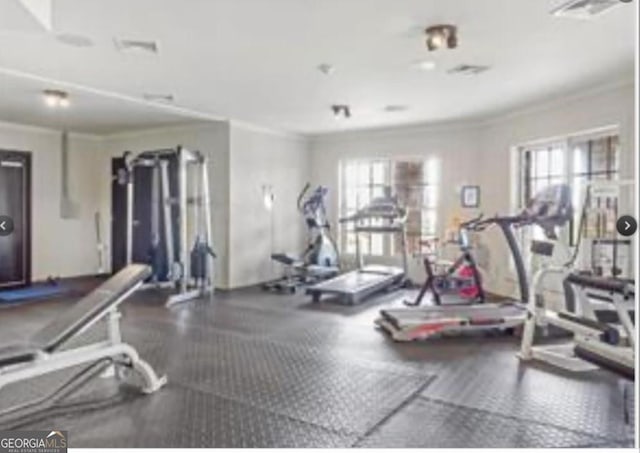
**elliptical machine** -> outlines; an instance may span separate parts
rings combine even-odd
[[[299,195],[297,201],[298,210],[304,217],[308,232],[308,245],[300,257],[296,257],[283,253],[272,254],[270,259],[284,266],[284,275],[279,279],[263,284],[263,290],[286,291],[290,293],[295,293],[297,287],[318,282],[333,277],[339,273],[339,257],[336,245],[331,235],[330,225],[327,218],[325,199],[328,193],[328,188],[319,186],[307,196],[311,186],[308,182]]]

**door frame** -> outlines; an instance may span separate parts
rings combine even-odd
[[[21,281],[0,283],[0,289],[24,286],[30,286],[32,279],[32,188],[32,152],[4,149],[0,148],[0,161],[6,161],[11,159],[11,157],[18,157],[23,163],[24,174],[23,183],[23,218],[22,220],[24,227],[23,262],[23,280]]]

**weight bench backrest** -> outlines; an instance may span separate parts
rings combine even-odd
[[[145,265],[134,264],[126,267],[79,301],[35,334],[30,340],[30,344],[37,349],[48,352],[53,352],[87,326],[96,321],[107,312],[118,305],[124,295],[148,278],[151,274],[151,269]]]

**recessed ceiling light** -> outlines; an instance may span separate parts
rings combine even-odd
[[[66,92],[59,90],[48,89],[43,91],[43,98],[46,105],[52,108],[63,107],[61,108],[66,108],[70,106],[69,96]]]
[[[413,62],[412,66],[418,69],[425,71],[430,71],[435,69],[436,65],[435,61],[431,60],[418,60],[414,62]]]
[[[89,38],[85,36],[77,34],[67,33],[61,33],[56,36],[57,40],[62,43],[70,46],[84,48],[93,46],[93,41]]]
[[[144,95],[143,93],[143,98],[148,101],[153,102],[172,103],[175,99],[173,95],[171,94],[161,94],[145,93]]]
[[[129,53],[152,54],[158,54],[158,46],[157,42],[153,41],[142,40],[128,39],[115,39],[114,42],[116,47],[119,51]]]
[[[397,113],[404,112],[410,109],[409,108],[409,107],[405,105],[388,105],[384,107],[384,111],[390,113]]]
[[[325,75],[330,76],[335,72],[335,68],[332,64],[324,63],[317,66],[318,71]]]

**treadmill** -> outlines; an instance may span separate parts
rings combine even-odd
[[[330,296],[330,300],[350,305],[359,304],[369,297],[377,293],[400,288],[407,284],[407,238],[405,225],[407,214],[407,210],[399,205],[397,197],[391,195],[388,187],[385,196],[373,199],[370,204],[361,209],[351,216],[339,219],[341,224],[353,223],[356,237],[356,261],[359,267],[352,271],[321,282],[307,288],[305,293],[312,296],[313,303],[319,302],[324,295]],[[402,267],[379,265],[364,265],[359,243],[359,234],[388,234],[400,237],[402,256]]]
[[[499,227],[507,243],[515,265],[519,287],[519,299],[515,300],[506,297],[504,301],[461,306],[459,305],[388,309],[380,311],[380,316],[374,323],[389,334],[395,341],[404,342],[424,339],[443,334],[454,334],[472,331],[495,330],[504,331],[518,327],[524,324],[527,314],[526,304],[529,299],[529,287],[522,256],[514,234],[514,229],[528,225],[542,226],[547,236],[555,234],[555,228],[570,221],[572,214],[570,192],[567,185],[554,185],[540,192],[522,213],[512,216],[496,216],[478,220],[473,230],[480,231],[495,226]]]

